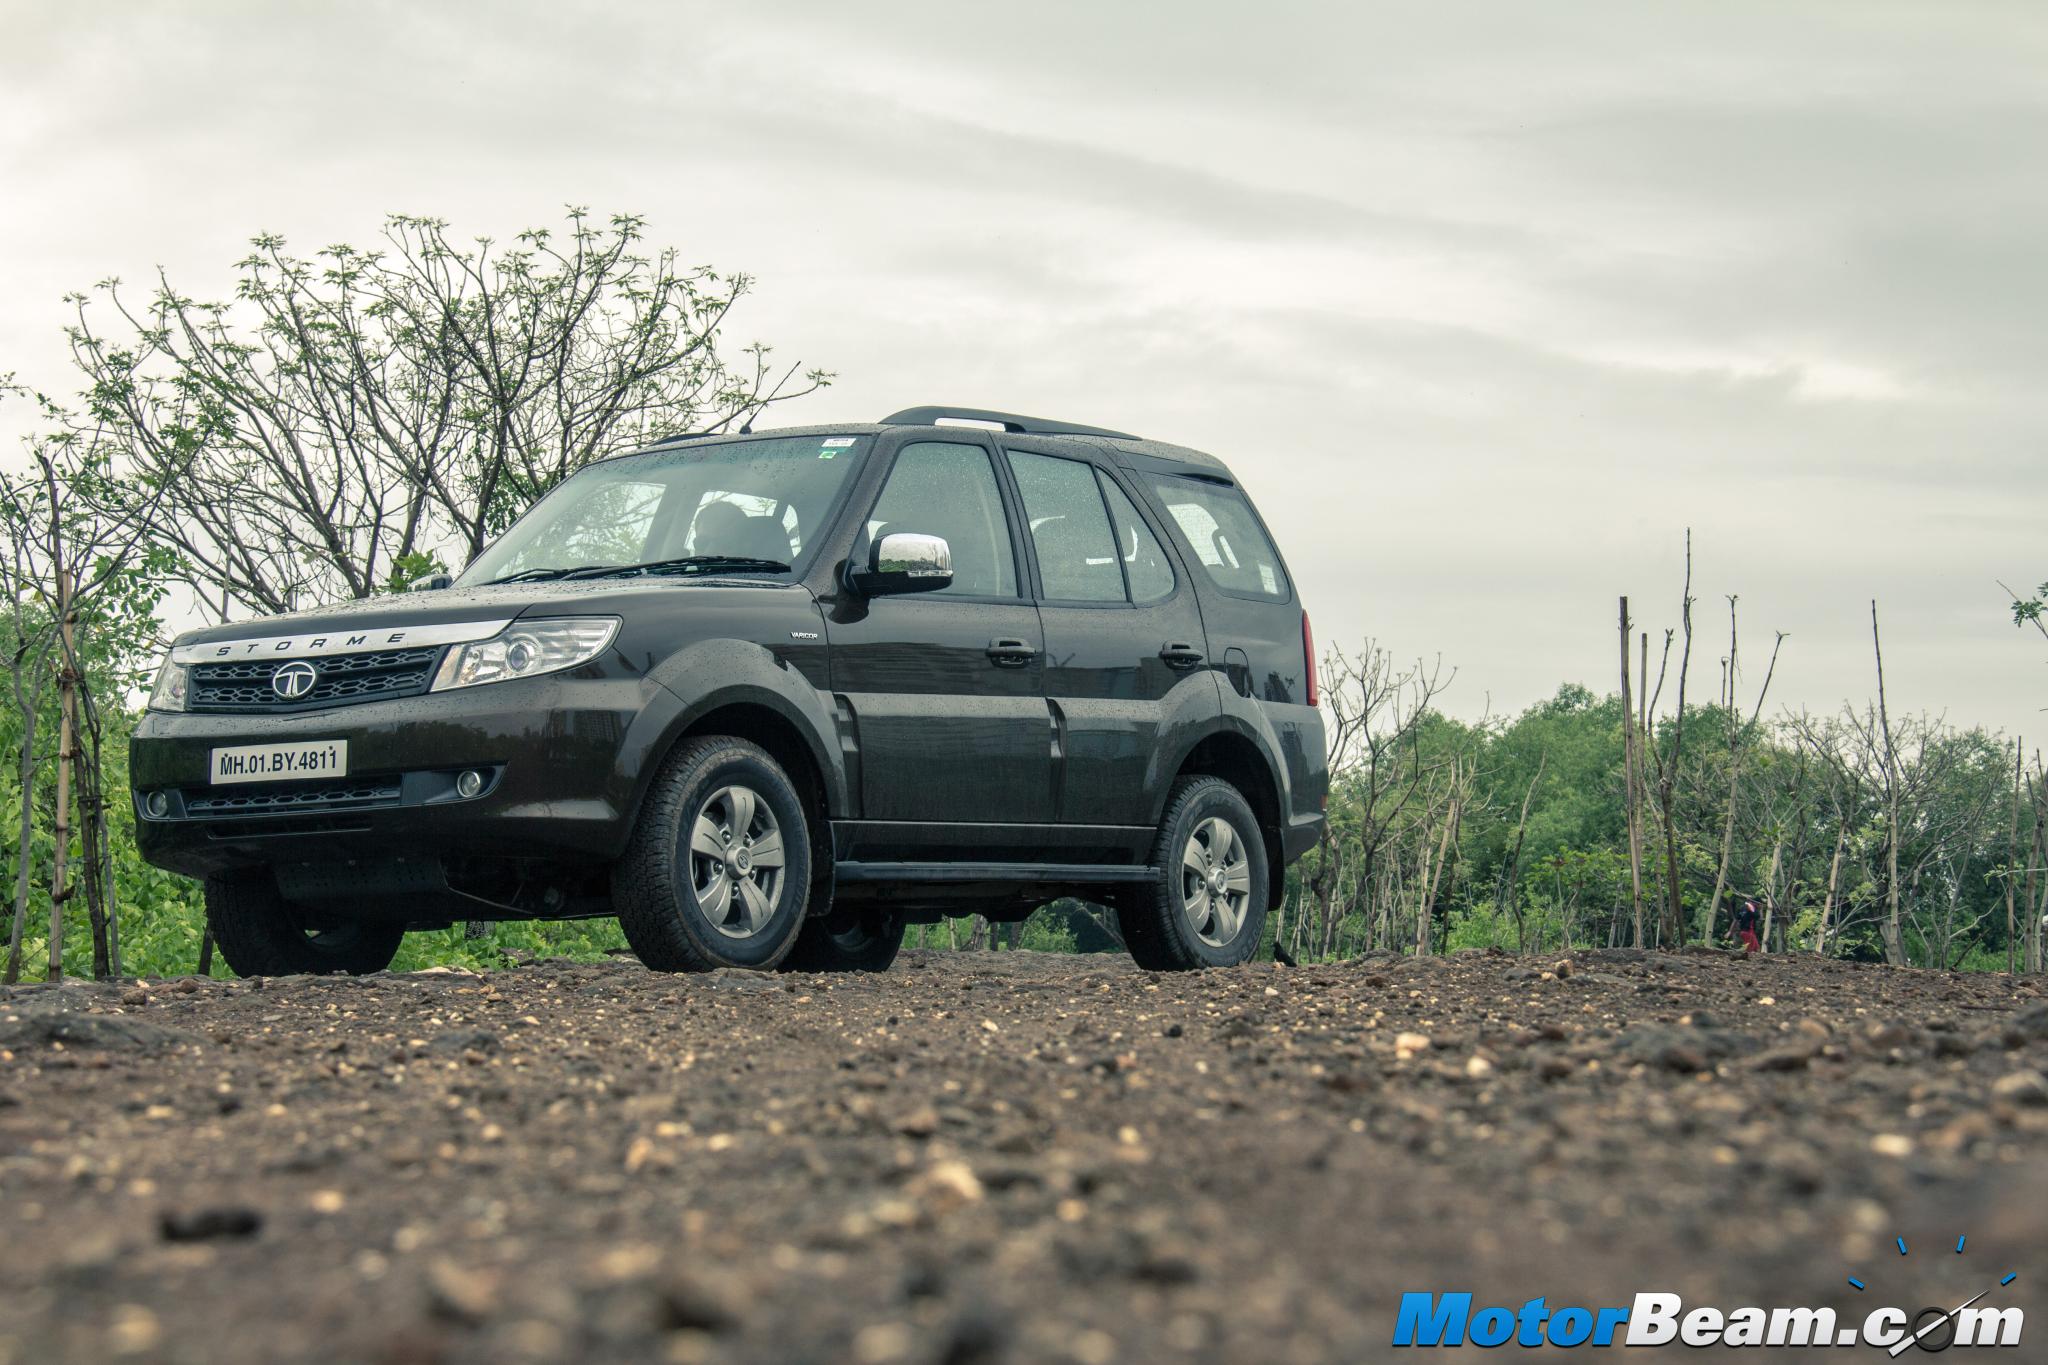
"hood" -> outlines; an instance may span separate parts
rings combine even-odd
[[[373,630],[410,637],[388,643],[428,642],[411,633],[430,627],[507,622],[524,616],[626,615],[637,602],[656,600],[672,606],[678,593],[807,593],[795,582],[742,575],[698,577],[661,577],[575,580],[415,591],[352,601],[280,615],[251,618],[181,633],[174,642],[175,647],[261,637],[268,643],[284,639],[366,635]],[[443,642],[455,637],[444,630],[430,633]]]

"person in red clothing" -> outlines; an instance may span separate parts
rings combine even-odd
[[[1733,913],[1733,926],[1737,940],[1744,946],[1745,955],[1753,955],[1761,949],[1759,934],[1761,915],[1754,901],[1745,899]]]

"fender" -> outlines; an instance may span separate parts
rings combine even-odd
[[[801,738],[823,780],[823,798],[828,818],[841,818],[848,808],[846,771],[837,746],[829,701],[797,667],[759,643],[727,638],[696,642],[675,652],[646,674],[658,689],[650,691],[647,707],[635,719],[619,750],[619,776],[632,784],[625,827],[630,830],[662,757],[700,718],[723,707],[740,704],[759,706],[776,714]]]
[[[1184,735],[1175,735],[1179,743],[1163,753],[1152,778],[1153,803],[1149,822],[1156,826],[1163,818],[1172,780],[1200,744],[1220,734],[1246,738],[1257,752],[1273,784],[1279,807],[1278,815],[1283,829],[1288,822],[1292,808],[1292,792],[1287,770],[1271,732],[1250,724],[1241,715],[1226,713],[1208,715],[1203,724]]]

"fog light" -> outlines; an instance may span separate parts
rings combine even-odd
[[[162,791],[152,791],[145,796],[144,803],[146,812],[151,818],[162,819],[169,814],[169,802],[167,797]]]
[[[456,790],[459,796],[465,799],[473,798],[480,794],[485,784],[485,775],[477,770],[465,770],[456,778]]]

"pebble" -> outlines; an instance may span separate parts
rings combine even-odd
[[[2038,1072],[2029,1070],[2010,1073],[1994,1082],[1990,1090],[1994,1097],[2008,1102],[2031,1107],[2048,1106],[2048,1079]]]
[[[159,1217],[159,1231],[165,1241],[184,1242],[253,1237],[262,1230],[264,1217],[255,1209],[244,1206],[214,1206],[185,1211],[163,1211]]]

